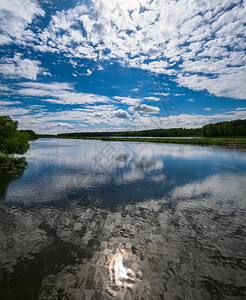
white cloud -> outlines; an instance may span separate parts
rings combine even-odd
[[[26,29],[27,25],[32,23],[35,16],[44,16],[45,12],[41,9],[36,0],[1,0],[0,5],[0,29],[2,33],[0,40],[0,45],[8,44],[12,42],[19,43],[34,39],[34,34],[30,30]]]
[[[167,97],[171,94],[167,92],[168,93],[161,93],[159,92],[154,94],[162,96]]]
[[[89,69],[88,68],[85,75],[88,76],[90,76],[92,73],[93,72]]]
[[[38,74],[41,72],[40,63],[39,61],[27,59],[22,59],[20,54],[14,54],[16,55],[12,58],[2,58],[0,61],[0,73],[2,73],[4,77],[13,78],[17,78],[21,77],[29,79],[36,80]]]
[[[133,105],[137,104],[141,102],[141,99],[128,97],[124,97],[114,96],[113,98],[120,101],[122,103],[128,105]]]
[[[59,126],[68,128],[73,129],[74,128],[71,124],[67,123],[63,123],[62,122],[54,124],[54,126],[61,127]]]
[[[150,97],[146,97],[143,99],[150,101],[160,101],[160,99],[161,98],[152,96]]]
[[[19,101],[11,101],[5,100],[7,101],[3,100],[0,100],[0,106],[3,105],[3,106],[8,105],[16,105],[22,103]]]
[[[239,107],[234,110],[238,111],[242,110],[245,111],[246,109],[246,107]]]
[[[147,64],[142,63],[141,65],[133,64],[135,63],[131,63],[129,64],[135,67],[139,67],[145,70],[149,70],[156,73],[162,73],[173,72],[170,70],[164,70],[168,68],[169,64],[165,61],[155,61]]]
[[[52,76],[50,72],[48,72],[44,71],[43,70],[42,75],[47,76],[53,77]]]
[[[33,88],[39,90],[55,91],[60,90],[68,90],[73,91],[74,89],[73,85],[71,83],[63,82],[65,83],[53,82],[49,83],[31,82],[22,82],[24,83],[20,83],[19,86],[27,88]]]
[[[0,45],[2,46],[8,44],[9,44],[13,41],[12,40],[10,37],[3,34],[0,34]]]
[[[211,111],[213,109],[210,107],[205,107],[204,110],[207,111]]]
[[[184,96],[186,94],[182,94],[176,93],[174,95],[175,97]]]
[[[37,97],[41,97],[40,101],[44,101],[52,103],[60,104],[79,105],[77,104],[85,105],[83,104],[102,103],[107,103],[111,101],[111,99],[107,97],[88,93],[76,92],[72,84],[66,83],[60,83],[54,82],[49,84],[36,82],[27,82],[19,84],[21,88],[16,91],[19,95],[26,96]]]
[[[135,113],[139,113],[154,114],[158,113],[161,110],[157,107],[144,104],[138,104],[134,106],[129,108],[130,111]]]
[[[185,86],[191,89],[199,91],[200,90],[207,90],[211,93],[219,97],[228,97],[241,99],[245,99],[246,91],[246,67],[243,67],[235,69],[233,71],[229,69],[227,74],[221,74],[213,78],[210,78],[205,76],[194,74],[196,75],[185,74],[187,75],[179,74],[177,81],[180,85]]]
[[[10,90],[9,86],[2,84],[0,84],[0,91],[2,92],[6,92]]]
[[[114,113],[114,116],[117,118],[126,119],[130,119],[131,117],[127,112],[121,109],[120,109]]]
[[[13,117],[15,117],[20,116],[20,117],[29,113],[30,113],[30,110],[29,109],[13,107],[6,107],[6,104],[2,105],[0,105],[0,109],[1,115],[9,115]]]

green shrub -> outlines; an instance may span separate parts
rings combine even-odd
[[[4,153],[5,154],[24,154],[29,148],[29,144],[28,142],[29,138],[27,134],[23,132],[21,132],[17,130],[18,126],[18,122],[17,121],[13,121],[9,116],[0,116],[0,152]]]

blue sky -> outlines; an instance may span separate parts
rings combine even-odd
[[[54,133],[84,131],[128,130],[139,129],[181,127],[198,127],[211,122],[246,118],[246,55],[245,51],[246,15],[246,1],[239,0],[60,0],[0,0],[0,43],[1,47],[0,68],[0,115],[7,114],[19,122],[20,129],[32,129],[39,133]]]

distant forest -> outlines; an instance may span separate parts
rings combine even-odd
[[[235,136],[246,137],[246,119],[242,119],[244,120],[238,120],[225,122],[221,122],[213,124],[209,124],[204,126],[201,128],[201,132],[202,136],[207,137],[226,137]]]
[[[56,136],[48,135],[40,135],[40,137],[54,137],[75,138],[98,137],[110,137],[114,136],[119,137],[193,137],[191,136],[198,137],[246,137],[246,119],[238,120],[221,122],[213,124],[204,125],[203,127],[199,128],[188,129],[184,128],[158,129],[135,131],[109,132],[83,132],[67,133],[57,134]]]

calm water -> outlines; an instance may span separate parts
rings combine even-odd
[[[0,299],[31,299],[176,299],[245,299],[246,293],[246,151],[242,150],[181,145],[128,142],[108,142],[84,140],[48,139],[40,139],[31,143],[31,147],[27,154],[28,167],[20,177],[13,179],[1,173],[0,236]]]

